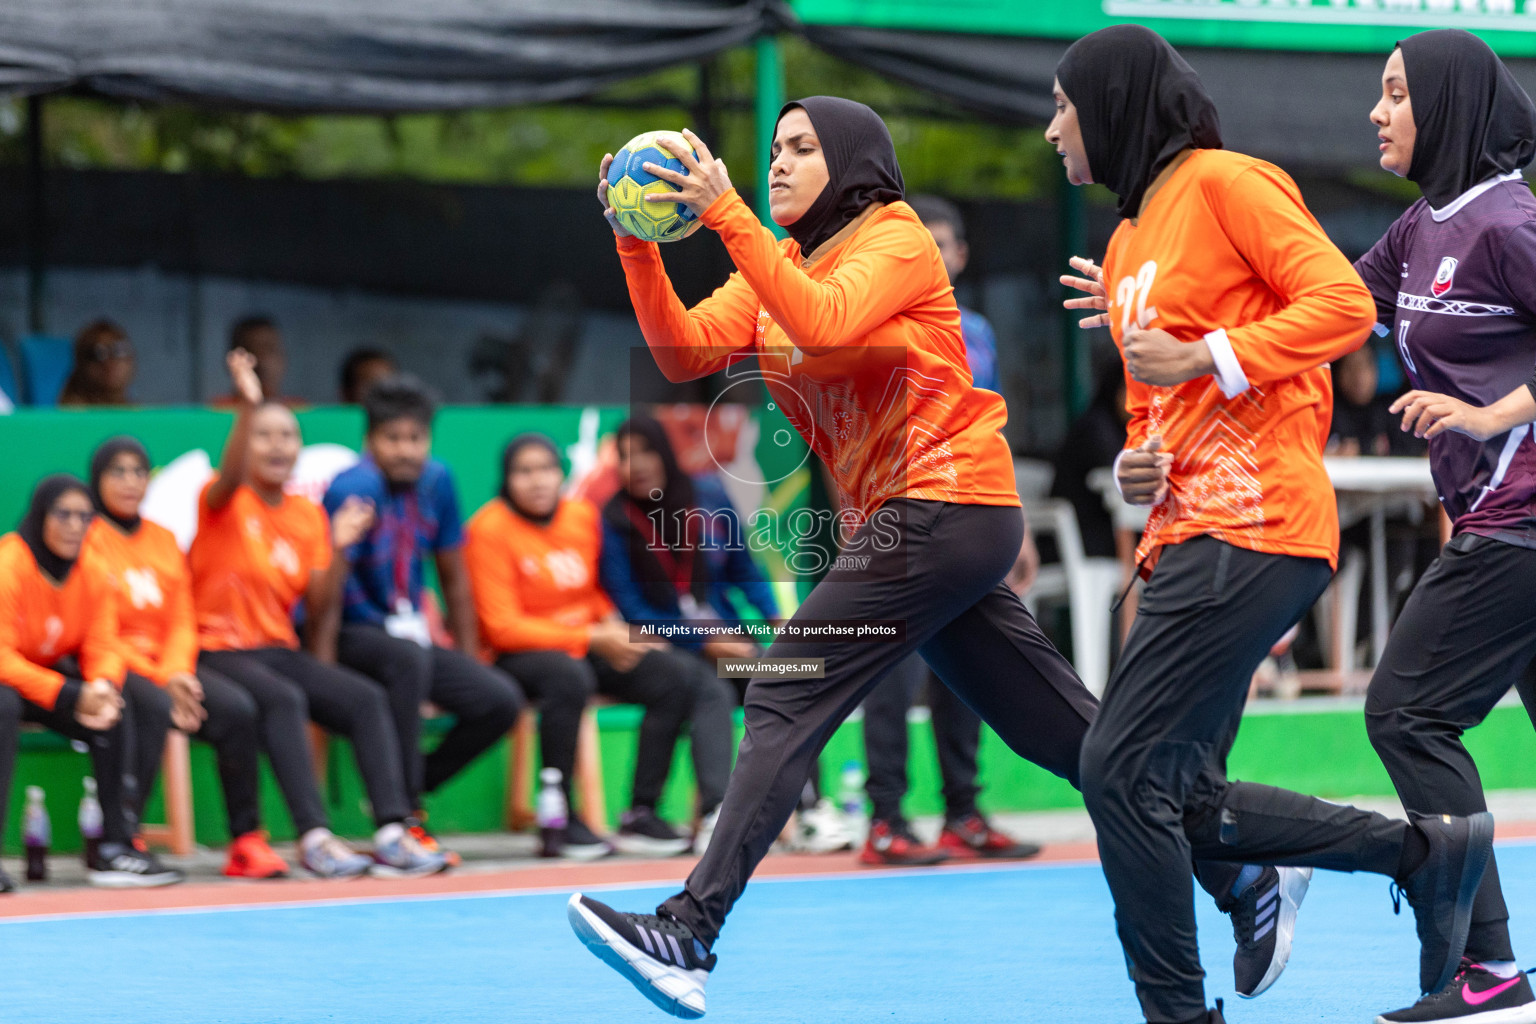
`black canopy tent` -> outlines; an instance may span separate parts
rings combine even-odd
[[[587,96],[613,83],[678,63],[697,61],[753,39],[793,31],[844,59],[937,94],[980,116],[1014,124],[1042,124],[1050,117],[1050,81],[1067,40],[1010,34],[905,30],[799,21],[787,0],[123,0],[8,0],[0,9],[0,95],[36,94],[75,88],[115,98],[298,112],[407,112],[551,102]],[[1386,53],[1308,52],[1186,47],[1181,47],[1214,93],[1232,146],[1283,163],[1330,170],[1374,165],[1365,117]],[[1510,62],[1528,91],[1536,92],[1536,61]]]
[[[785,0],[64,0],[8,0],[0,9],[0,95],[29,95],[35,116],[45,93],[72,89],[135,102],[171,102],[286,112],[400,113],[574,100],[662,67],[701,61],[728,48],[756,40],[758,147],[763,150],[784,93],[777,34],[793,31],[837,56],[943,97],[962,110],[1002,123],[1041,126],[1051,115],[1050,84],[1066,40],[807,21]],[[1375,166],[1366,116],[1385,54],[1205,49],[1181,47],[1218,102],[1228,145],[1288,166],[1332,173]],[[34,116],[28,229],[33,329],[40,328],[40,285],[45,249],[38,117]],[[1058,243],[1064,252],[1083,245],[1077,192],[1062,186]],[[1067,341],[1067,388],[1075,410],[1087,389],[1086,353]],[[1536,61],[1515,61],[1516,74],[1536,93]]]

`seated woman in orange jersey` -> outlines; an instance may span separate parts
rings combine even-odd
[[[447,867],[442,854],[426,851],[402,823],[411,813],[402,760],[383,691],[369,680],[334,664],[334,651],[301,652],[292,618],[295,606],[306,597],[312,617],[336,614],[347,565],[332,552],[358,542],[371,524],[372,509],[360,500],[342,505],[332,521],[314,501],[284,491],[301,449],[297,420],[285,406],[264,402],[252,355],[237,348],[226,360],[240,401],[217,475],[200,494],[198,532],[188,555],[201,654],[198,665],[232,679],[254,699],[261,720],[261,739],[293,816],[302,866],[321,877],[352,876],[368,871],[387,876],[430,874]],[[311,768],[306,720],[350,738],[376,823],[373,860],[358,854],[331,833]]]
[[[167,868],[135,842],[137,812],[154,777],[170,721],[170,703],[152,683],[126,671],[119,645],[112,585],[101,573],[77,561],[94,513],[88,488],[73,476],[55,475],[43,479],[34,490],[28,512],[16,532],[0,538],[0,828],[4,822],[21,721],[35,722],[89,746],[103,816],[102,841],[87,871],[92,884],[110,887],[159,886],[181,881],[181,872]],[[15,883],[0,869],[0,892],[12,891]]]
[[[120,650],[129,669],[161,687],[170,700],[173,725],[215,746],[232,841],[224,873],[233,877],[271,878],[286,875],[288,866],[272,851],[259,827],[257,709],[250,695],[217,672],[197,669],[198,648],[189,569],[172,532],[138,514],[149,479],[150,461],[145,447],[133,437],[116,437],[100,445],[91,458],[89,482],[97,514],[86,536],[81,563],[107,577],[115,587]]]
[[[504,452],[502,494],[481,508],[467,525],[467,556],[482,641],[495,652],[499,664],[540,704],[541,744],[545,765],[560,769],[568,794],[581,710],[595,692],[645,707],[637,753],[631,809],[625,815],[616,841],[627,851],[665,855],[687,851],[690,841],[657,817],[655,810],[670,768],[681,723],[691,720],[695,733],[715,741],[696,745],[694,762],[707,790],[720,791],[729,772],[730,744],[717,738],[731,735],[729,695],[702,662],[663,643],[632,643],[628,628],[598,584],[602,528],[598,510],[587,502],[560,498],[563,471],[554,443],[538,434],[515,437]],[[566,854],[576,858],[601,856],[610,850],[579,817],[570,816],[565,841]]]

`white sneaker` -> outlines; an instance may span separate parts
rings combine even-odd
[[[852,822],[830,799],[822,798],[812,809],[799,812],[799,819],[790,847],[791,851],[806,853],[829,853],[851,850],[859,840]]]

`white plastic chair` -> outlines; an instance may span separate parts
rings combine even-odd
[[[1040,500],[1048,497],[1054,478],[1054,467],[1049,461],[1027,458],[1014,458],[1014,465],[1016,488],[1021,499],[1025,501]]]
[[[1074,666],[1083,682],[1097,697],[1102,694],[1108,679],[1112,636],[1111,608],[1122,580],[1122,568],[1116,558],[1086,557],[1073,505],[1064,499],[1024,500],[1025,512],[1036,536],[1053,535],[1061,562],[1042,566],[1024,601],[1034,614],[1041,600],[1064,599],[1068,602],[1071,622]]]

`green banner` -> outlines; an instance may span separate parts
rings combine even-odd
[[[1147,25],[1177,45],[1277,50],[1387,53],[1402,36],[1433,28],[1461,28],[1477,33],[1505,57],[1536,57],[1536,0],[1052,0],[1045,2],[1001,0],[791,0],[796,14],[806,23],[1073,39],[1113,24],[1131,22]]]
[[[164,467],[185,454],[201,448],[216,464],[232,420],[230,414],[200,409],[21,411],[0,419],[0,443],[7,455],[0,463],[0,533],[10,531],[21,518],[35,482],[49,473],[69,472],[84,478],[91,452],[103,439],[120,434],[133,434],[145,443],[157,468]],[[523,431],[540,431],[567,447],[581,440],[583,413],[603,432],[610,432],[626,412],[620,408],[584,409],[580,407],[501,407],[497,408],[446,408],[440,412],[434,431],[434,454],[452,467],[465,517],[498,492],[500,451],[510,436]],[[361,411],[351,408],[322,408],[299,412],[305,445],[336,444],[355,449],[361,445],[363,426]]]
[[[67,472],[84,478],[92,451],[105,439],[122,433],[136,436],[148,447],[155,469],[143,513],[189,542],[196,526],[196,495],[218,460],[233,417],[227,412],[184,408],[119,410],[20,410],[0,421],[0,533],[10,532],[22,517],[35,483],[48,473]],[[500,456],[506,441],[527,430],[546,434],[562,448],[570,465],[573,486],[611,472],[612,432],[630,411],[620,406],[521,406],[444,407],[434,425],[433,454],[451,467],[465,518],[496,494],[500,486]],[[804,505],[810,475],[806,446],[777,408],[723,407],[711,418],[703,407],[669,406],[658,411],[666,420],[692,419],[695,429],[680,428],[672,436],[697,436],[678,452],[688,470],[735,477],[742,516],[749,517],[760,507],[782,520]],[[291,487],[318,501],[333,474],[353,462],[363,439],[363,416],[357,408],[329,407],[298,412],[305,447]],[[783,552],[774,547],[758,553],[786,608],[796,604]],[[728,464],[710,460],[728,450],[732,457]]]

